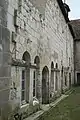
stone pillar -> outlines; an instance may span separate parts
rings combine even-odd
[[[39,74],[40,74],[39,77],[39,102],[42,103],[42,71],[40,69]]]
[[[30,81],[29,94],[29,101],[30,105],[33,105],[33,69],[30,69]]]
[[[67,86],[69,90],[69,70],[67,73]]]
[[[61,82],[60,71],[56,74],[58,74],[58,91],[61,92]]]
[[[59,90],[58,89],[58,73],[59,72],[55,71],[55,91]]]
[[[40,83],[39,78],[40,80],[39,75],[39,69],[36,69],[36,96],[38,100],[39,96],[39,81]]]
[[[55,91],[54,90],[54,71],[51,71],[51,92]]]
[[[64,72],[63,70],[63,90],[64,92],[65,83]]]
[[[40,74],[40,70],[38,68],[37,73],[37,82],[36,86],[37,84],[36,89],[37,87],[36,91],[38,100],[41,101],[41,81]]]
[[[63,93],[63,70],[61,70],[61,93]]]
[[[55,92],[55,88],[56,76],[56,72],[54,70],[54,90]]]

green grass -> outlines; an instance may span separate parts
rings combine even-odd
[[[68,97],[60,102],[55,108],[51,108],[48,112],[44,113],[39,119],[40,120],[80,120],[80,87],[76,87],[78,88],[74,88],[74,90],[72,94]]]

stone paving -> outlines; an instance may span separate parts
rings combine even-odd
[[[60,103],[55,106],[55,108],[53,107],[46,112],[42,115],[36,120],[80,120],[80,86],[78,87],[74,87],[72,91],[67,92],[66,95],[68,94],[68,97],[60,102]]]
[[[55,101],[55,102],[45,105],[41,105],[41,109],[43,109],[37,112],[25,119],[26,120],[37,120],[38,118],[39,117],[46,112],[50,110],[49,109],[52,107],[55,107],[59,102],[67,97],[68,97],[68,95],[64,95],[64,93],[61,97],[56,100]]]

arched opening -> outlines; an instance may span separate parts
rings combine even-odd
[[[55,91],[59,90],[58,89],[58,64],[56,63],[55,69],[56,67],[55,76]]]
[[[52,61],[51,66],[51,92],[55,91],[54,90],[54,63]]]
[[[22,57],[22,59],[26,62],[26,66],[22,68],[22,78],[21,91],[21,96],[22,104],[30,102],[29,101],[29,93],[30,79],[30,65],[31,59],[30,55],[26,50],[26,53],[25,51]]]
[[[55,63],[51,62],[51,69],[54,69],[54,64]]]
[[[40,60],[38,56],[36,56],[34,60],[34,62],[36,65],[36,67],[33,72],[33,96],[37,96],[35,97],[39,98],[39,93],[40,95],[39,91],[40,87],[39,87],[40,73]]]
[[[58,69],[58,65],[57,62],[55,68]]]
[[[38,56],[36,56],[34,60],[34,63],[38,66],[36,67],[40,67],[40,60]]]
[[[45,104],[49,103],[49,71],[47,66],[45,66],[42,71],[42,103]]]
[[[69,88],[71,88],[71,73],[69,73]]]
[[[27,51],[25,52],[24,53],[22,58],[25,62],[26,60],[27,65],[29,65],[31,61],[31,59],[30,55]]]

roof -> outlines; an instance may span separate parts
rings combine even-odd
[[[61,10],[64,17],[64,18],[68,24],[70,31],[74,39],[74,31],[73,33],[72,25],[68,23],[71,21],[69,21],[68,14],[66,13],[68,12],[70,12],[70,10],[69,6],[65,3],[64,4],[62,0],[57,0],[57,1],[59,5]],[[68,11],[66,12],[66,9]]]
[[[69,6],[65,3],[64,4],[62,0],[57,0],[58,3],[62,12],[64,17],[67,23],[68,21],[69,23],[69,19],[68,16],[66,12],[66,8],[69,13],[70,11],[70,10]]]
[[[70,25],[71,25],[75,36],[75,40],[78,39],[80,39],[80,19],[75,19],[77,20],[72,20],[70,21]]]

